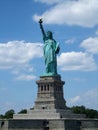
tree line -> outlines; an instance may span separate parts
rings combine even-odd
[[[93,109],[86,108],[85,106],[72,106],[74,107],[70,108],[73,112],[73,113],[80,114],[85,114],[86,116],[86,118],[98,118],[98,111]]]
[[[98,118],[98,111],[93,109],[86,108],[85,106],[74,106],[70,108],[67,108],[73,111],[73,113],[80,114],[85,114],[86,116],[86,118]],[[13,118],[13,114],[15,114],[15,111],[12,109],[8,110],[7,113],[6,111],[4,115],[2,114],[0,115],[0,119],[8,119]],[[23,114],[27,113],[27,110],[26,109],[22,109],[19,113],[18,111],[18,114]]]
[[[13,114],[15,114],[15,110],[11,109],[7,111],[7,113],[6,111],[4,115],[2,114],[0,114],[0,119],[9,119],[13,118]],[[27,113],[27,110],[26,109],[22,109],[19,113],[18,111],[18,114],[23,114]]]

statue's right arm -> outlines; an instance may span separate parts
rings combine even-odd
[[[42,32],[44,39],[46,36],[42,23],[41,19],[39,22],[40,28]]]

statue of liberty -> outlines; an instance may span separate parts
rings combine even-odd
[[[43,36],[44,46],[43,51],[44,49],[44,56],[45,60],[46,72],[45,76],[51,76],[58,75],[57,72],[57,59],[56,54],[58,54],[60,49],[59,46],[59,45],[53,38],[52,32],[50,31],[49,30],[46,34],[42,25],[43,22],[41,18],[39,21],[40,26]]]

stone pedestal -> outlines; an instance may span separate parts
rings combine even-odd
[[[66,103],[63,96],[63,86],[65,83],[63,80],[62,82],[60,76],[50,76],[52,77],[48,76],[50,77],[40,77],[40,80],[36,81],[36,82],[38,86],[37,100],[36,98],[34,109],[42,110],[42,109],[46,110],[57,109],[66,109]]]
[[[53,119],[70,118],[80,118],[85,116],[83,115],[77,114],[73,114],[72,111],[68,110],[67,111],[66,102],[64,99],[63,92],[63,86],[65,83],[66,82],[62,81],[60,76],[44,76],[46,77],[41,77],[39,78],[41,79],[36,81],[38,87],[37,98],[35,102],[34,108],[30,110],[27,111],[27,114],[16,114],[12,117],[15,119]]]
[[[6,130],[31,130],[29,129],[36,130],[88,130],[86,129],[94,130],[98,130],[98,120],[89,120],[85,118],[85,115],[81,114],[76,114],[72,113],[72,111],[67,109],[66,105],[66,101],[64,100],[63,93],[63,86],[65,82],[61,80],[60,76],[51,76],[47,77],[40,77],[40,80],[36,81],[38,88],[37,96],[33,109],[27,111],[27,114],[16,114],[13,116],[13,120],[5,121],[3,121],[5,125],[1,127],[3,128],[7,128]],[[7,125],[6,124],[8,124],[8,128]],[[2,125],[2,122],[1,123]]]

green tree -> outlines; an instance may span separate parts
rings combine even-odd
[[[15,114],[15,112],[12,108],[11,110],[9,110],[5,113],[4,118],[9,119],[9,118],[13,118],[13,114]]]
[[[19,113],[18,111],[18,114],[23,114],[27,113],[27,110],[26,109],[22,109]]]
[[[80,114],[84,114],[86,110],[85,106],[74,106],[71,108],[74,113]]]
[[[0,114],[0,119],[4,119],[4,115]]]
[[[74,106],[70,109],[74,112],[72,113],[81,114],[85,114],[87,118],[98,118],[98,111],[96,110],[85,108],[85,106]]]
[[[91,109],[86,109],[86,113],[85,113],[88,118],[98,118],[98,111]]]

